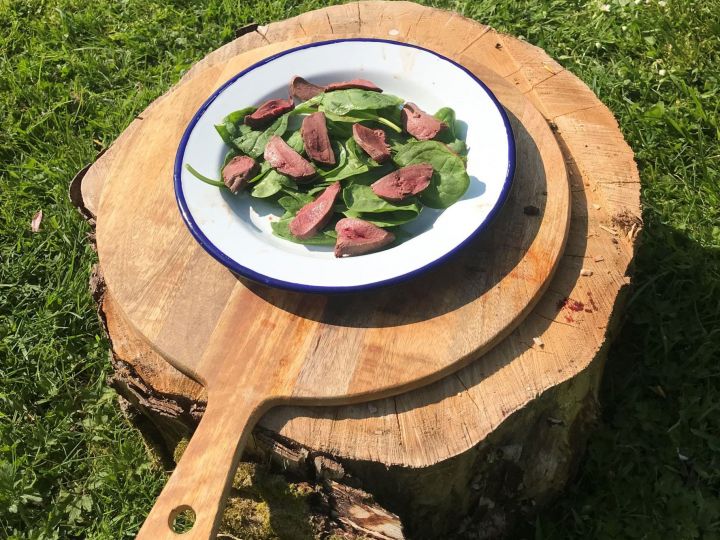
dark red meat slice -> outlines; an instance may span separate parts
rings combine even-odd
[[[305,117],[302,124],[301,133],[306,154],[311,159],[316,162],[331,165],[335,165],[336,161],[331,145],[326,124],[325,114],[322,112],[316,112]]]
[[[324,87],[316,85],[299,76],[296,76],[291,79],[289,90],[290,95],[297,98],[302,101],[306,101],[314,97],[319,94],[324,92]]]
[[[328,222],[333,212],[333,205],[336,198],[340,191],[341,187],[339,182],[335,182],[325,189],[321,195],[315,200],[303,206],[291,221],[289,225],[290,232],[299,239],[306,239],[312,237]]]
[[[433,172],[432,165],[425,163],[407,166],[392,172],[373,183],[371,187],[374,193],[381,198],[394,202],[400,201],[409,196],[418,194],[429,186]]]
[[[315,174],[315,170],[313,166],[292,148],[279,136],[273,136],[268,142],[264,151],[264,157],[269,164],[279,172],[295,179],[299,182],[306,181],[312,178]]]
[[[325,90],[328,92],[336,90],[353,89],[353,88],[367,90],[369,91],[382,92],[382,89],[369,80],[361,79],[351,79],[353,80],[337,82],[326,85]]]
[[[380,129],[371,129],[357,123],[353,125],[353,138],[362,149],[374,160],[379,163],[387,160],[391,157],[389,147],[386,142],[385,137],[385,132]]]
[[[236,156],[229,161],[222,171],[223,183],[229,188],[232,193],[236,193],[246,185],[248,180],[254,176],[257,166],[257,164],[254,159],[248,156]]]
[[[433,139],[443,128],[448,127],[443,122],[423,111],[414,103],[408,102],[402,107],[401,115],[403,127],[407,133],[420,140],[426,140]]]
[[[275,119],[288,112],[294,108],[294,103],[292,99],[273,99],[262,104],[256,111],[249,115],[245,116],[244,123],[254,128],[259,128],[267,125]]]
[[[341,257],[359,255],[378,250],[394,240],[395,236],[391,233],[366,221],[356,218],[344,218],[337,222],[335,229],[337,233],[337,239],[334,252],[336,257]]]

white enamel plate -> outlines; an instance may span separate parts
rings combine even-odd
[[[481,231],[498,211],[508,194],[515,166],[515,147],[507,116],[489,89],[469,71],[458,64],[432,51],[403,43],[373,39],[346,39],[314,43],[286,51],[251,66],[230,80],[209,98],[192,119],[180,143],[174,169],[175,192],[182,216],[194,237],[212,256],[238,274],[268,285],[298,291],[328,293],[361,290],[402,281],[441,263]],[[389,93],[413,102],[431,114],[443,106],[452,107],[466,132],[466,142],[469,148],[467,165],[471,185],[461,200],[445,210],[423,209],[419,218],[403,227],[413,237],[390,249],[360,256],[338,259],[333,256],[333,246],[307,246],[293,243],[272,235],[271,223],[283,213],[281,207],[243,192],[236,195],[199,181],[186,170],[185,165],[189,164],[207,176],[217,179],[227,148],[213,127],[229,113],[274,98],[287,98],[289,80],[296,74],[318,84],[359,78],[369,79]]]

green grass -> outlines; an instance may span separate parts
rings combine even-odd
[[[0,1],[0,538],[131,538],[164,481],[161,472],[150,464],[139,437],[123,420],[106,382],[108,343],[102,336],[86,284],[95,256],[85,240],[88,228],[70,205],[65,191],[72,175],[118,135],[137,113],[174,83],[193,62],[232,38],[235,29],[249,22],[268,22],[323,5],[318,1],[260,1],[61,0]],[[628,322],[612,350],[602,395],[604,413],[577,478],[565,497],[525,528],[524,538],[720,538],[720,172],[720,1],[696,0],[582,2],[578,0],[469,0],[427,3],[456,10],[539,45],[587,82],[615,113],[637,157],[641,173],[645,230],[636,265],[636,288],[628,310]],[[40,233],[30,233],[31,216],[41,208],[45,216]]]

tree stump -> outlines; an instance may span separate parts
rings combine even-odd
[[[481,73],[515,121],[519,163],[566,168],[571,198],[571,216],[565,251],[543,295],[519,325],[494,348],[464,368],[428,386],[393,397],[362,404],[328,407],[277,407],[264,416],[254,434],[254,446],[295,472],[313,469],[329,489],[340,519],[349,529],[373,538],[402,538],[395,514],[400,515],[408,538],[442,538],[463,535],[476,538],[502,537],[516,521],[550,501],[573,475],[597,411],[597,392],[608,348],[620,322],[630,266],[640,228],[639,178],[632,154],[611,113],[585,85],[538,48],[453,13],[402,2],[360,2],[318,10],[288,20],[255,28],[198,62],[175,87],[151,105],[92,166],[80,173],[71,187],[71,198],[92,223],[98,210],[105,175],[118,145],[131,135],[151,109],[198,74],[243,55],[248,63],[302,43],[340,37],[379,37],[417,44],[437,51]],[[190,436],[204,411],[206,399],[202,386],[173,368],[128,326],[110,291],[104,291],[101,266],[93,283],[100,314],[112,343],[113,384],[148,441],[169,464],[178,442]],[[504,211],[516,211],[515,220],[534,220],[538,205],[520,191]],[[532,150],[544,136],[556,140],[561,152],[550,162]],[[352,490],[361,487],[381,504],[369,504]]]

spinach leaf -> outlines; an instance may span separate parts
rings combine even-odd
[[[337,173],[342,170],[345,166],[347,162],[347,152],[343,144],[332,141],[335,147],[334,152],[336,157],[337,165],[332,169],[326,171],[321,169],[317,169],[318,175],[324,178],[327,178]]]
[[[456,138],[456,116],[455,112],[452,108],[448,107],[443,107],[435,113],[434,117],[443,122],[448,126],[448,128],[441,130],[453,138]]]
[[[346,184],[348,185],[353,184],[369,186],[376,181],[394,170],[394,166],[390,163],[386,163],[378,167],[369,169],[368,171],[356,174],[346,179]]]
[[[319,108],[325,112],[342,116],[352,111],[366,111],[382,109],[389,107],[398,106],[404,102],[401,98],[388,94],[358,89],[348,89],[319,94]]]
[[[326,182],[322,182],[324,183],[317,184],[313,187],[306,193],[309,195],[314,195],[323,191],[328,187],[329,187],[330,183]]]
[[[394,157],[394,161],[401,167],[419,163],[429,163],[435,170],[429,187],[420,194],[420,199],[422,203],[432,208],[447,208],[461,198],[468,188],[470,180],[465,168],[465,164],[462,158],[451,151],[441,142],[429,140],[431,141],[411,141],[400,148]]]
[[[293,115],[302,114],[307,114],[316,111],[319,104],[322,101],[324,93],[321,93],[306,101],[299,103],[289,114]]]
[[[464,140],[460,139],[457,135],[457,123],[455,113],[453,109],[449,107],[445,107],[438,110],[434,116],[445,123],[449,128],[441,130],[436,139],[446,144],[450,150],[459,155],[464,156],[467,154],[467,146]]]
[[[463,157],[467,155],[468,149],[466,143],[461,139],[456,139],[448,144],[447,142],[447,147],[453,152]]]
[[[249,127],[242,125],[240,129],[241,135],[233,140],[234,146],[244,153],[256,159],[263,154],[266,145],[270,138],[275,135],[281,136],[285,133],[288,123],[288,115],[286,114],[276,119],[271,125],[264,130],[243,129]]]
[[[288,177],[279,173],[275,170],[269,170],[260,181],[255,184],[250,195],[257,198],[266,198],[274,195],[281,191],[285,187],[292,187],[296,184]]]
[[[356,110],[350,115],[338,115],[325,111],[326,118],[336,122],[351,123],[356,123],[364,121],[374,121],[389,127],[394,131],[398,133],[402,133],[402,129],[395,123],[379,114],[375,111],[368,111]],[[349,134],[352,134],[351,129]]]
[[[249,128],[243,124],[244,117],[249,114],[255,111],[257,107],[248,107],[228,114],[223,120],[221,124],[215,125],[215,128],[225,143],[232,147],[235,147],[234,139],[240,136],[243,132],[243,127],[246,128],[244,131],[249,131]]]
[[[325,181],[338,181],[368,172],[372,168],[380,166],[360,150],[353,138],[349,138],[345,144],[347,155],[346,162],[342,167],[338,167],[322,175]]]
[[[306,239],[300,239],[292,235],[289,229],[289,224],[293,217],[287,217],[275,222],[271,223],[272,230],[274,235],[279,237],[296,243],[308,245],[334,245],[336,241],[336,232],[333,230],[322,231],[310,238]]]
[[[352,122],[343,121],[346,117],[332,115],[341,120],[337,121],[332,121],[326,112],[326,123],[331,139],[342,140],[346,140],[353,136],[352,129]]]
[[[304,152],[304,144],[302,138],[301,131],[297,130],[292,133],[286,140],[287,144],[297,152],[301,154]]]
[[[413,210],[401,210],[390,212],[370,213],[356,212],[349,210],[342,213],[347,217],[355,217],[372,223],[380,227],[393,227],[407,223],[417,218],[419,214]]]
[[[306,204],[313,201],[315,199],[310,195],[305,193],[288,191],[283,191],[287,194],[278,200],[278,202],[285,211],[283,218],[292,217]]]
[[[346,141],[346,145],[348,152],[348,161],[364,165],[370,168],[375,168],[380,166],[380,164],[374,160],[363,150],[358,145],[354,138],[351,138]]]
[[[401,211],[408,212],[412,212],[417,216],[421,210],[421,206],[411,198],[409,203],[398,205],[385,200],[375,195],[370,186],[359,184],[352,184],[344,188],[343,193],[343,199],[349,211],[356,213],[379,213]]]

